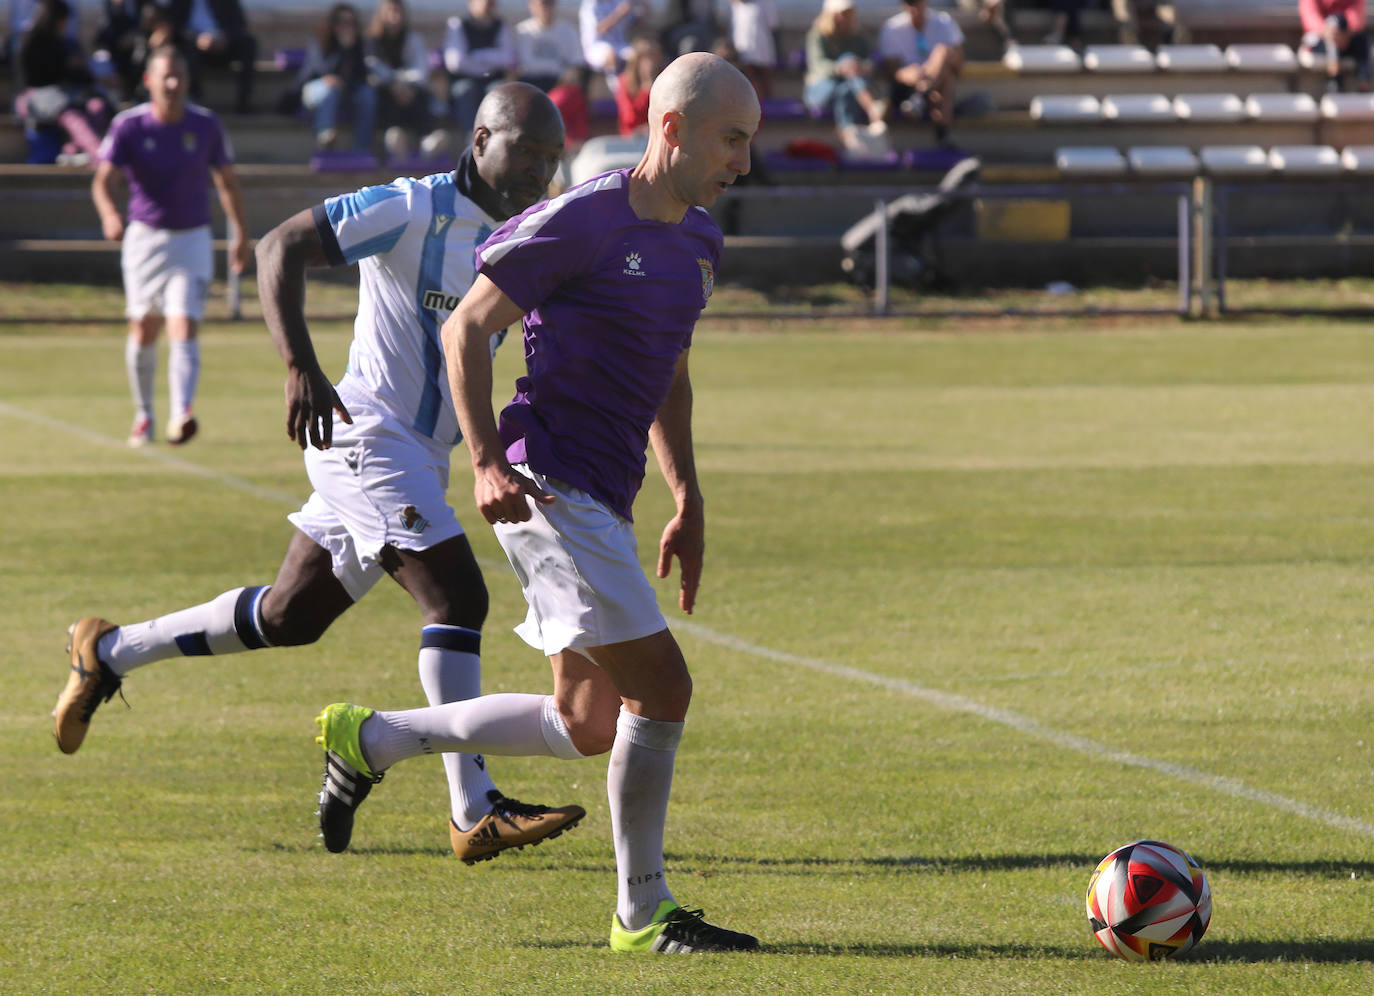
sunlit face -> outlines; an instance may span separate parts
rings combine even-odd
[[[148,91],[151,103],[156,107],[163,109],[178,109],[185,104],[188,79],[188,71],[185,61],[178,55],[161,55],[149,61],[144,74],[144,84]]]
[[[750,142],[759,125],[760,115],[758,103],[752,89],[735,88],[735,99],[713,102],[710,109],[691,119],[670,111],[677,118],[672,127],[678,140],[669,168],[672,184],[679,199],[688,205],[708,207],[713,204],[735,179],[750,172]]]
[[[404,9],[400,3],[392,2],[383,2],[380,8],[381,22],[389,31],[398,31],[404,22]]]
[[[473,135],[474,152],[479,175],[495,192],[499,199],[499,221],[515,216],[545,198],[564,151],[564,132],[560,121],[547,120],[498,131],[490,131],[480,126]]]
[[[546,25],[553,23],[556,11],[554,0],[530,0],[529,9],[532,17],[541,24]]]
[[[470,14],[476,19],[480,21],[487,21],[494,17],[496,9],[496,5],[495,0],[469,0],[468,7]]]

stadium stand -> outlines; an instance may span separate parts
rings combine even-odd
[[[1297,37],[1293,0],[1197,0],[1176,5],[1194,40],[1188,45],[1120,46],[1106,11],[1088,11],[1085,51],[1035,43],[1049,23],[1046,13],[1018,6],[1013,26],[1020,43],[1007,49],[954,0],[931,0],[954,13],[967,35],[968,58],[959,94],[981,99],[983,113],[959,118],[949,149],[935,146],[926,126],[901,120],[891,124],[893,155],[874,161],[852,160],[833,148],[831,123],[806,114],[800,102],[801,68],[794,55],[817,4],[779,0],[781,56],[756,149],[779,197],[754,195],[738,202],[731,244],[762,249],[795,248],[799,266],[834,258],[833,240],[873,205],[873,190],[932,186],[963,152],[981,159],[980,189],[1052,182],[1065,182],[1067,246],[1046,257],[1065,264],[1082,238],[1110,237],[1123,254],[1138,233],[1140,246],[1160,248],[1173,231],[1173,202],[1078,201],[1072,185],[1112,178],[1124,183],[1185,180],[1197,174],[1238,183],[1264,178],[1374,175],[1374,98],[1367,94],[1323,94],[1320,74],[1306,71],[1294,50]],[[24,241],[23,268],[31,272],[41,258],[84,244],[81,260],[111,259],[117,248],[102,244],[86,191],[90,173],[61,167],[24,175],[25,143],[16,118],[0,121],[0,161],[17,165],[0,168],[0,266],[19,259],[14,246]],[[311,173],[312,136],[297,117],[268,113],[245,116],[223,113],[240,162],[255,234],[338,189],[430,168],[418,163],[357,161],[354,174]],[[318,6],[270,7],[262,0],[246,0],[264,54],[258,66],[260,105],[292,86]],[[591,79],[592,134],[574,178],[638,157],[604,140],[616,130],[603,80]],[[1016,227],[1016,211],[983,212],[977,234],[997,245],[1047,238],[1059,225]],[[205,102],[224,112],[233,105],[232,74],[207,72]],[[416,23],[434,39],[448,8],[418,0],[411,5]],[[865,25],[874,30],[897,6],[897,0],[858,0]],[[319,170],[337,170],[349,164],[337,157],[312,163]],[[785,196],[790,186],[814,192],[800,200]],[[560,0],[562,16],[573,16],[576,4]],[[10,104],[9,82],[0,80],[0,95]],[[829,144],[832,156],[806,157]]]

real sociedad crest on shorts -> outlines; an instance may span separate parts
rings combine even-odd
[[[429,521],[422,517],[414,506],[408,505],[398,513],[398,518],[402,526],[409,531],[416,533],[422,533],[429,525]]]
[[[712,295],[714,283],[714,275],[713,264],[709,259],[703,258],[698,258],[697,260],[700,269],[702,281],[703,303],[704,305]]]

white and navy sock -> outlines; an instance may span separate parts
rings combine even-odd
[[[481,694],[480,631],[459,626],[432,624],[422,628],[418,663],[419,677],[430,706],[476,698]],[[481,754],[450,753],[442,755],[450,793],[452,819],[459,829],[470,829],[491,810],[489,792],[496,788],[485,767],[485,760]]]
[[[200,352],[198,339],[179,340],[174,339],[170,341],[168,363],[170,407],[170,423],[190,412],[194,400],[200,371]]]
[[[126,338],[125,351],[125,365],[132,397],[136,409],[152,422],[153,417],[157,348],[155,344],[140,345],[139,340],[132,335]]]
[[[230,654],[272,646],[262,632],[261,603],[270,586],[240,588],[225,592],[208,602],[144,622],[119,627],[102,637],[97,648],[97,656],[121,676],[134,669],[156,661],[178,656],[200,656]]]
[[[664,875],[663,840],[676,751],[681,739],[684,724],[647,719],[621,708],[608,766],[607,785],[618,879],[617,912],[622,924],[632,931],[646,926],[662,901],[673,899]]]

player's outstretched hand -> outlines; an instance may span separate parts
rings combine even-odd
[[[658,578],[667,578],[671,571],[673,557],[678,558],[680,569],[679,607],[684,613],[692,614],[704,564],[704,518],[699,512],[690,514],[681,512],[666,525],[661,538],[657,570]]]
[[[337,412],[342,421],[351,424],[352,418],[323,371],[317,367],[308,371],[293,369],[289,372],[285,385],[285,400],[287,412],[287,434],[303,451],[308,443],[319,449],[328,449],[332,444],[333,413]]]
[[[478,468],[475,472],[474,497],[478,509],[488,523],[508,523],[529,521],[532,514],[529,500],[545,505],[553,503],[557,498],[542,489],[532,480],[507,465]]]
[[[107,241],[116,242],[121,242],[125,231],[125,226],[122,217],[116,216],[110,217],[102,217],[102,234]]]

